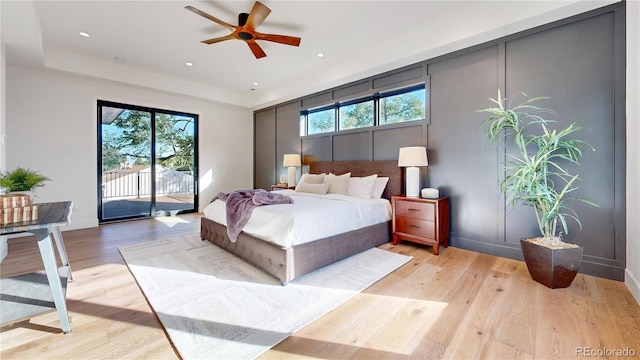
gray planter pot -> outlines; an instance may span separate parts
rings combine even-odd
[[[524,258],[531,277],[536,281],[550,288],[565,288],[570,286],[578,272],[582,257],[583,251],[582,247],[563,249],[552,249],[530,242],[525,239],[521,239],[521,246]]]

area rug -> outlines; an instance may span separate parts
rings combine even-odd
[[[136,281],[163,325],[175,347],[183,359],[250,359],[255,358],[286,338],[297,330],[338,306],[409,261],[411,257],[375,248],[360,253],[315,271],[292,281],[286,286],[282,286],[278,280],[243,260],[208,242],[200,240],[199,234],[120,247],[120,251]]]

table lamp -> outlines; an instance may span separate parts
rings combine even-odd
[[[398,167],[406,167],[406,172],[405,176],[406,182],[406,197],[418,197],[420,189],[419,166],[428,166],[428,161],[425,147],[416,146],[414,147],[404,147],[399,149]]]
[[[284,154],[283,166],[288,167],[288,187],[292,187],[296,185],[296,167],[301,166],[301,158],[299,154]]]

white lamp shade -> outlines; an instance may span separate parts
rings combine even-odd
[[[420,186],[419,171],[418,166],[428,166],[428,161],[425,147],[415,146],[417,147],[404,147],[399,149],[398,167],[406,167],[405,179],[406,183],[405,185],[406,197],[419,197]]]
[[[402,167],[423,166],[428,166],[428,162],[426,148],[419,146],[413,147],[404,147],[399,149],[398,167]]]
[[[301,166],[301,158],[299,154],[284,154],[283,165],[283,166],[288,167],[292,166],[297,167]]]

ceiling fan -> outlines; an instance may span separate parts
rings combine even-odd
[[[201,41],[202,43],[211,44],[227,40],[235,39],[245,41],[257,59],[267,56],[266,54],[256,41],[261,40],[269,41],[294,46],[299,46],[301,38],[297,37],[282,35],[258,33],[255,29],[262,24],[271,11],[270,9],[260,2],[255,2],[249,14],[245,13],[240,13],[238,17],[239,26],[234,26],[192,6],[186,6],[185,8],[233,31],[228,35]]]

